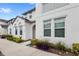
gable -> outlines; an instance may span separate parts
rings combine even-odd
[[[25,20],[21,19],[23,18],[16,17],[16,18],[13,23],[13,27],[14,26],[24,25],[25,24]]]

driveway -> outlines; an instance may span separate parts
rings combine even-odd
[[[27,46],[26,46],[12,42],[5,39],[0,39],[0,51],[6,56],[57,56],[59,55],[55,54],[43,51],[37,49]]]

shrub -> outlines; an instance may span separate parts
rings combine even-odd
[[[6,35],[4,36],[8,39],[6,40],[15,41],[13,42],[19,43],[23,41],[20,37],[15,37],[11,35]]]
[[[74,43],[72,46],[73,50],[75,50],[79,52],[79,43]]]
[[[65,48],[65,51],[70,52],[71,52],[71,48]]]
[[[65,51],[66,47],[64,46],[65,45],[60,42],[58,42],[55,46],[55,48],[60,50]]]
[[[75,54],[78,55],[79,53],[79,43],[73,43],[72,45],[72,49]]]
[[[31,39],[31,43],[32,45],[36,45],[38,41],[38,39]]]
[[[20,37],[13,37],[13,41],[17,43],[19,43],[23,41]]]
[[[55,48],[55,44],[51,43],[49,45],[50,48]]]
[[[42,40],[38,41],[36,45],[37,47],[38,48],[44,50],[48,50],[49,48],[49,42],[46,40]]]
[[[8,39],[7,40],[13,41],[13,36],[11,35],[6,35],[4,36]]]

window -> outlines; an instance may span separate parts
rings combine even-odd
[[[22,26],[20,26],[20,35],[24,34],[23,33],[22,30]]]
[[[12,31],[10,27],[10,34],[12,34],[11,31]]]
[[[32,16],[32,15],[30,15],[29,17],[31,20]]]
[[[17,27],[15,27],[15,35],[17,35]]]
[[[60,17],[62,18],[57,18],[53,21],[55,21],[54,25],[55,23],[55,37],[65,37],[65,17]]]
[[[44,36],[51,36],[51,20],[47,20],[45,21],[44,22]]]

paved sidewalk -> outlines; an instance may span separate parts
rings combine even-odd
[[[26,46],[12,42],[5,39],[0,39],[0,51],[6,56],[57,56],[59,55],[47,52],[42,51],[28,46]]]

